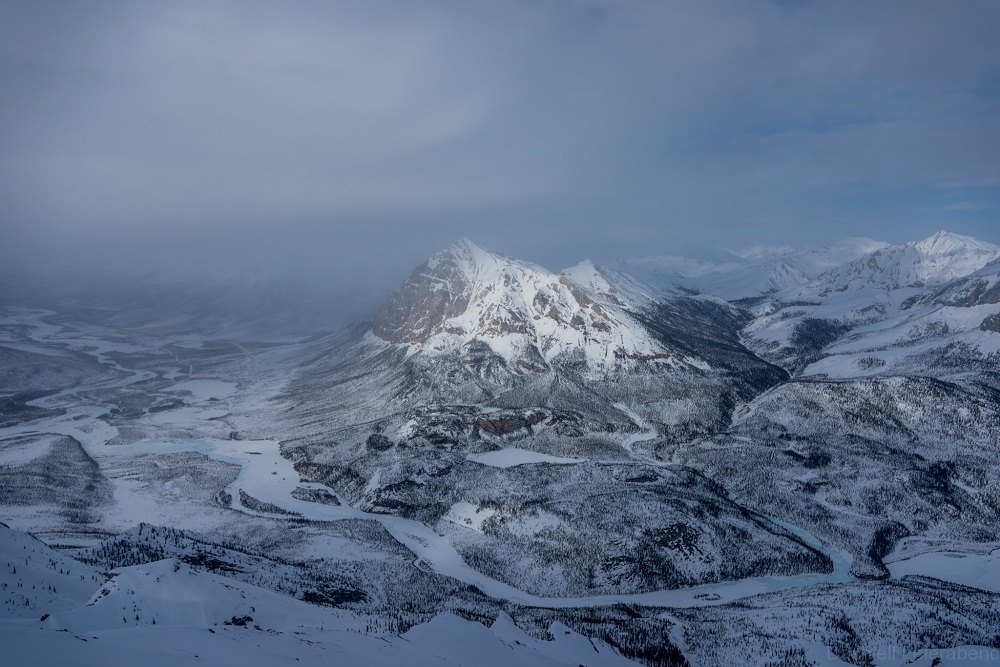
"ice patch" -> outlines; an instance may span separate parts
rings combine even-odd
[[[1000,593],[1000,547],[988,553],[971,553],[954,550],[923,553],[910,558],[888,563],[887,567],[894,579],[908,575],[926,576],[971,587]]]
[[[204,409],[187,407],[153,414],[149,418],[150,423],[163,426],[168,425],[178,427],[196,428],[204,421],[224,417],[229,413],[225,410],[219,409]]]
[[[163,391],[172,392],[178,392],[185,391],[190,393],[200,400],[221,399],[225,398],[233,394],[236,390],[236,385],[235,383],[203,379],[201,380],[189,380],[168,387]]]
[[[520,465],[544,463],[565,465],[580,463],[578,459],[559,457],[517,448],[505,448],[500,450],[467,456],[467,460],[497,468],[508,468]]]

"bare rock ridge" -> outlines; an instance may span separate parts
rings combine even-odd
[[[466,270],[474,248],[471,242],[460,241],[449,249],[439,253],[415,269],[409,279],[395,290],[379,311],[373,326],[374,333],[385,340],[400,344],[423,344],[434,335],[444,332],[446,322],[465,313],[469,305],[471,287]]]

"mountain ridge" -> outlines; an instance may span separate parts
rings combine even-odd
[[[651,336],[631,314],[637,307],[630,299],[654,300],[622,276],[616,282],[628,285],[629,295],[619,292],[593,263],[582,263],[568,273],[556,274],[543,268],[486,251],[465,238],[420,264],[409,279],[387,299],[373,323],[372,333],[390,343],[409,346],[411,353],[436,356],[460,351],[480,341],[511,366],[530,372],[540,372],[557,363],[582,352],[587,369],[598,374],[627,366],[634,362],[705,367],[704,363],[671,350]],[[588,284],[581,286],[574,278]]]
[[[873,289],[888,291],[910,288],[917,289],[940,284],[968,275],[1000,257],[1000,247],[971,237],[941,231],[928,238],[876,250],[818,276],[816,281],[798,290],[797,296],[817,295],[823,298],[831,293]]]

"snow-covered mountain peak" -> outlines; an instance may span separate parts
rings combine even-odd
[[[1000,247],[994,245],[969,236],[960,235],[942,230],[926,239],[908,243],[919,252],[926,255],[948,255],[952,256],[981,255],[995,257],[1000,251]]]
[[[395,344],[408,345],[425,354],[438,355],[458,352],[483,343],[508,363],[529,370],[544,370],[557,356],[583,353],[591,370],[605,369],[628,360],[664,360],[674,358],[629,313],[632,298],[649,299],[635,281],[585,262],[560,276],[531,264],[493,254],[464,239],[426,261],[389,297],[377,316],[373,329],[376,336]]]
[[[970,274],[1000,257],[1000,247],[974,238],[942,231],[924,240],[878,249],[823,274],[812,284],[803,288],[803,293],[815,293],[822,297],[835,293],[854,292],[867,289],[890,291],[906,288],[916,289],[941,284]]]
[[[579,286],[584,288],[593,293],[610,295],[614,300],[618,298],[613,287],[599,266],[588,258],[571,267],[562,271],[560,275]]]
[[[436,270],[439,264],[443,263],[451,265],[465,273],[473,275],[484,270],[492,270],[502,265],[514,261],[484,249],[467,238],[461,238],[450,246],[436,253],[429,258],[426,263],[429,270]]]
[[[630,276],[610,268],[598,265],[588,258],[563,271],[561,275],[602,300],[629,310],[635,309],[656,301],[654,290]]]

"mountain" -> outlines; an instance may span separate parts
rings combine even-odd
[[[875,251],[823,273],[812,282],[777,293],[755,307],[756,318],[742,333],[748,346],[763,357],[793,371],[840,376],[925,372],[937,367],[958,370],[971,364],[988,366],[1000,347],[991,333],[996,300],[1000,247],[966,236],[941,232],[929,238]],[[964,351],[955,355],[955,345]]]
[[[874,289],[888,291],[937,285],[971,274],[989,262],[1000,257],[1000,247],[969,237],[942,231],[926,239],[881,249],[870,252],[853,261],[824,273],[813,283],[797,292],[804,297],[816,295],[822,298],[833,292],[843,293]]]
[[[819,534],[853,553],[852,571],[860,576],[889,577],[884,559],[898,543],[926,544],[929,540],[987,542],[998,540],[996,490],[991,478],[1000,430],[1000,336],[993,324],[1000,319],[1000,248],[972,238],[942,232],[926,239],[877,250],[818,276],[815,280],[759,300],[740,337],[757,354],[791,371],[792,379],[735,410],[730,427],[679,454],[677,459],[717,479],[726,479],[738,500]]]
[[[826,246],[801,248],[754,246],[731,253],[700,253],[696,257],[656,256],[628,260],[622,264],[622,269],[667,294],[678,290],[708,294],[730,300],[749,299],[771,294],[806,284],[824,272],[871,252],[887,247],[887,244],[864,238],[852,238]]]
[[[747,322],[748,313],[712,297],[671,296],[665,299],[630,276],[585,261],[561,274],[485,251],[465,239],[428,259],[385,301],[369,331],[339,341],[350,350],[331,354],[303,375],[303,385],[314,395],[340,393],[345,386],[355,386],[344,398],[344,405],[355,404],[354,396],[366,397],[345,423],[362,423],[400,413],[409,414],[420,405],[483,406],[470,421],[486,417],[482,410],[542,411],[558,424],[576,423],[583,433],[599,434],[611,428],[635,428],[634,421],[615,406],[621,402],[634,406],[644,418],[663,425],[661,433],[673,439],[686,439],[727,419],[730,406],[782,381],[782,372],[752,355],[737,339],[737,330]],[[692,405],[694,396],[705,398]]]
[[[943,378],[974,371],[994,371],[1000,362],[1000,261],[994,260],[984,267],[968,275],[922,289],[904,299],[896,299],[886,307],[884,317],[862,323],[823,351],[824,357],[808,367],[807,372],[835,377],[866,375],[933,374]]]
[[[409,345],[413,353],[441,357],[466,351],[487,349],[513,372],[544,372],[554,364],[584,363],[591,377],[624,370],[640,363],[687,367],[705,367],[702,362],[668,349],[648,333],[629,312],[635,308],[626,295],[613,288],[593,265],[577,267],[571,275],[555,275],[541,268],[487,252],[466,239],[435,255],[414,271],[409,280],[390,296],[374,321],[373,334],[391,343]],[[585,290],[576,280],[590,286]]]
[[[585,262],[557,275],[539,267],[490,253],[465,240],[429,258],[385,303],[370,330],[342,340],[340,350],[305,367],[286,398],[296,406],[281,418],[295,421],[299,435],[283,445],[304,479],[336,489],[352,506],[420,521],[431,528],[480,571],[539,596],[645,591],[742,577],[750,567],[778,574],[828,570],[830,561],[799,537],[729,501],[723,489],[689,469],[661,470],[674,444],[713,432],[729,422],[733,408],[786,378],[783,372],[753,356],[735,339],[746,313],[712,297],[655,298],[652,291],[626,275]],[[753,545],[742,544],[746,535],[754,535]]]
[[[169,299],[143,299],[148,284],[110,295],[81,283],[57,299],[0,306],[0,519],[0,564],[0,643],[17,664],[276,662],[328,663],[332,655],[363,664],[621,664],[624,656],[646,664],[691,665],[905,664],[963,664],[947,651],[995,651],[1000,572],[1000,261],[989,244],[948,233],[896,247],[856,239],[824,249],[755,248],[724,255],[702,250],[684,267],[732,265],[703,275],[715,295],[684,284],[651,286],[640,276],[586,260],[558,274],[460,241],[423,262],[380,308],[376,319],[330,333],[314,322],[264,324],[296,306],[252,299],[231,313],[212,313],[230,290],[180,291]],[[736,275],[733,294],[770,283],[769,292],[730,303],[719,296]]]
[[[956,278],[941,285],[938,289],[928,290],[903,302],[901,308],[906,309],[930,303],[948,307],[970,307],[1000,303],[1000,259],[994,259],[977,271]]]

